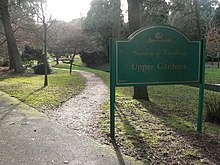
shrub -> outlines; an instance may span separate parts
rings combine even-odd
[[[9,60],[4,60],[2,66],[4,67],[9,66]]]
[[[3,66],[3,63],[4,61],[2,57],[0,57],[0,66]]]
[[[0,57],[0,66],[4,67],[9,66],[9,62],[8,59]]]
[[[82,60],[82,62],[89,66],[96,65],[98,65],[108,62],[108,56],[101,52],[90,52],[92,53],[86,52],[80,52],[80,56]]]
[[[37,49],[32,47],[28,45],[25,45],[24,51],[23,52],[21,56],[22,60],[26,66],[27,67],[32,67],[34,63],[34,61],[37,61],[38,64],[42,63],[44,60],[43,50],[41,49]]]
[[[36,74],[45,74],[45,68],[44,63],[40,63],[42,64],[39,64],[33,67],[35,75]],[[51,66],[48,64],[47,71],[48,74],[51,74],[52,72]]]
[[[220,124],[220,99],[217,95],[211,94],[213,95],[208,95],[210,96],[206,97],[205,102],[205,120],[212,123],[216,123]]]

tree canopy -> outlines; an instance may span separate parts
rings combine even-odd
[[[171,25],[183,31],[192,39],[197,39],[199,30],[198,25],[198,18],[202,36],[207,36],[208,52],[215,52],[220,49],[214,48],[212,41],[217,39],[216,31],[218,31],[220,22],[220,7],[218,7],[219,3],[217,0],[171,0],[168,2],[165,0],[137,0],[134,4],[133,0],[127,0],[128,4],[128,22],[124,22],[124,17],[120,8],[121,1],[107,0],[92,0],[91,5],[86,17],[78,19],[68,23],[56,20],[51,20],[48,25],[47,44],[49,47],[49,51],[58,54],[74,54],[83,51],[91,52],[98,51],[104,52],[102,54],[108,58],[108,54],[109,38],[113,36],[127,37],[135,28],[130,28],[130,33],[129,30],[128,25],[140,27],[155,25]],[[38,48],[42,48],[43,34],[42,35],[43,30],[40,18],[41,18],[42,14],[40,3],[46,3],[46,0],[3,0],[0,2],[1,16],[0,27],[1,51],[0,55],[5,58],[8,55],[5,55],[3,47],[7,42],[8,54],[10,60],[11,68],[18,67],[15,71],[22,72],[22,64],[20,60],[19,51],[25,50],[24,49],[25,44],[29,44],[34,47]],[[200,19],[196,13],[195,1],[198,5],[197,10],[199,10]],[[133,12],[135,5],[138,5],[138,11]],[[135,19],[135,23],[130,22]],[[216,43],[214,47],[219,47]]]

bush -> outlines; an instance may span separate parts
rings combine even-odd
[[[9,61],[8,60],[4,60],[3,63],[3,65],[1,66],[5,67],[9,66]]]
[[[3,63],[4,61],[2,57],[0,57],[0,66],[3,66]]]
[[[7,59],[0,57],[0,66],[4,67],[9,66],[9,61]]]
[[[43,63],[39,64],[33,67],[35,75],[36,74],[45,74],[45,67]],[[49,74],[53,73],[52,72],[52,69],[50,65],[48,63],[47,72]]]
[[[216,123],[220,124],[220,99],[217,95],[211,94],[213,95],[209,95],[209,97],[206,97],[205,102],[205,120],[212,123]]]
[[[90,52],[92,53],[84,52],[80,52],[80,56],[82,60],[82,62],[89,66],[104,64],[104,63],[108,62],[108,56],[101,52]]]
[[[34,61],[37,61],[38,64],[43,62],[44,60],[43,50],[41,49],[37,49],[32,47],[28,45],[25,45],[24,51],[23,52],[21,56],[22,60],[26,66],[27,67],[32,67],[34,63]]]

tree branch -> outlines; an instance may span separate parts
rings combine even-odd
[[[0,47],[1,46],[8,40],[4,39],[3,42],[0,43]],[[20,28],[18,27],[14,30],[12,31],[15,32]],[[4,33],[3,32],[3,34],[4,34]]]

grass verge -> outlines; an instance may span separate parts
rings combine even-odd
[[[43,82],[44,84],[44,76],[40,75],[36,76],[37,75],[21,76],[7,76],[1,79],[0,80],[0,90],[5,92],[9,94],[10,96],[18,98],[21,101],[35,108],[40,109],[50,109],[58,106],[63,102],[67,100],[73,96],[79,93],[83,88],[84,90],[85,79],[78,74],[78,73],[75,72],[71,74],[66,73],[54,74],[48,75],[49,85],[45,87],[44,88]]]
[[[203,123],[204,129],[202,135],[196,133],[198,98],[198,89],[186,86],[154,86],[148,87],[150,96],[151,102],[133,100],[130,94],[131,94],[132,88],[122,89],[118,89],[116,104],[117,106],[115,119],[116,133],[116,139],[123,152],[143,161],[147,164],[175,164],[179,161],[179,164],[215,164],[218,162],[219,158],[218,154],[220,145],[220,126],[206,122]],[[109,104],[107,103],[103,109],[101,122],[103,133],[109,135]],[[209,93],[207,90],[205,94]],[[216,95],[220,96],[219,94],[215,93]]]
[[[205,82],[207,83],[216,84],[220,84],[220,68],[215,68],[211,67],[213,68],[209,67],[211,68],[206,68],[205,77]]]

